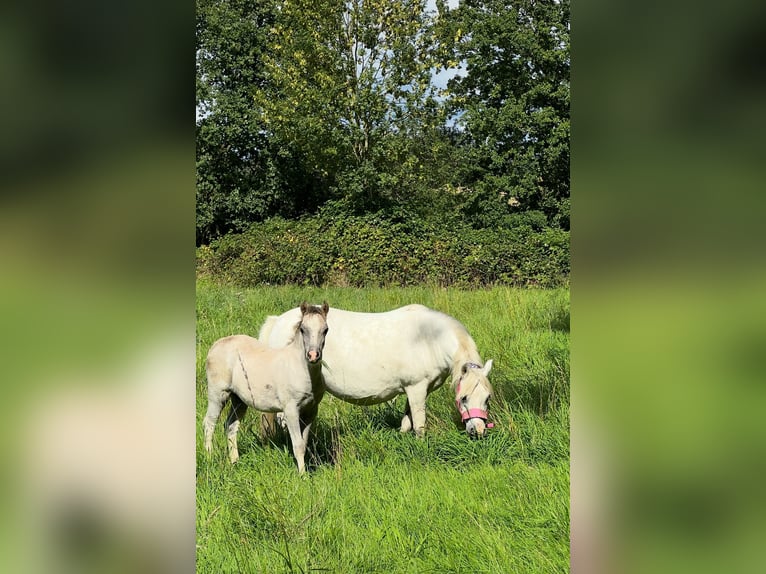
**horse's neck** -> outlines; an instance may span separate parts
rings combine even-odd
[[[286,347],[289,352],[295,354],[304,353],[305,351],[303,342],[303,338],[298,330],[296,330],[291,341]]]
[[[453,367],[461,369],[464,364],[468,363],[481,364],[481,358],[474,344],[473,348],[466,348],[466,349],[459,347],[453,357]]]
[[[313,364],[307,362],[306,364],[309,375],[311,381],[312,389],[316,389],[323,386],[324,382],[322,376],[322,362],[320,361]]]

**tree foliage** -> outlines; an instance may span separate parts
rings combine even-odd
[[[429,13],[425,0],[197,0],[197,244],[276,216],[293,218],[323,209],[342,214],[387,213],[390,218],[464,221],[474,227],[554,226],[568,229],[569,169],[569,2],[525,0],[514,2],[467,0],[451,11],[442,0]],[[434,74],[447,69],[458,74],[445,86],[434,81]]]
[[[281,199],[275,195],[266,176],[270,159],[265,151],[269,143],[261,128],[262,120],[251,104],[253,92],[264,82],[262,61],[265,44],[265,30],[273,15],[268,0],[237,0],[230,2],[215,0],[197,0],[196,35],[197,75],[196,103],[197,113],[197,242],[204,242],[232,230],[242,230],[250,223],[280,210],[275,205]]]
[[[430,76],[433,64],[427,38],[431,23],[423,0],[402,0],[394,3],[384,0],[328,0],[321,3],[305,0],[290,0],[283,3],[274,27],[270,29],[269,52],[265,62],[269,82],[257,95],[256,102],[269,126],[270,133],[290,148],[299,149],[308,162],[306,168],[325,179],[331,198],[344,201],[355,211],[373,210],[404,199],[397,196],[398,182],[392,167],[408,161],[417,167],[412,158],[415,142],[428,130],[443,123]]]
[[[554,1],[518,0],[511,2],[499,0],[463,0],[457,9],[450,11],[441,6],[445,14],[440,30],[443,60],[464,61],[465,74],[451,80],[449,87],[455,112],[460,114],[459,123],[471,137],[469,153],[476,167],[469,185],[475,185],[482,196],[494,198],[504,197],[507,204],[518,211],[541,210],[553,223],[569,228],[569,68],[569,0]]]

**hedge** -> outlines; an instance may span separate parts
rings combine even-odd
[[[422,284],[462,287],[477,287],[497,284],[550,287],[567,283],[569,275],[569,231],[548,228],[537,231],[526,225],[504,229],[475,229],[461,222],[443,225],[421,220],[393,220],[377,215],[335,217],[323,215],[294,220],[275,218],[254,225],[244,233],[227,235],[197,250],[198,275],[243,286],[287,284],[348,286],[404,286]]]

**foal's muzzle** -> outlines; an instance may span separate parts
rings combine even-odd
[[[310,363],[316,363],[321,360],[321,351],[318,351],[314,349],[312,349],[307,352],[307,358]]]

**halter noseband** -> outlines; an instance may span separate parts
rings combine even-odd
[[[456,397],[455,402],[464,423],[471,418],[480,418],[485,421],[486,428],[493,428],[495,423],[487,422],[488,416],[488,411],[476,408],[468,409],[463,409],[460,400],[460,395],[462,376],[458,383],[456,389]],[[481,369],[482,367],[477,364],[468,362],[470,363],[466,363],[466,369],[471,368]]]

